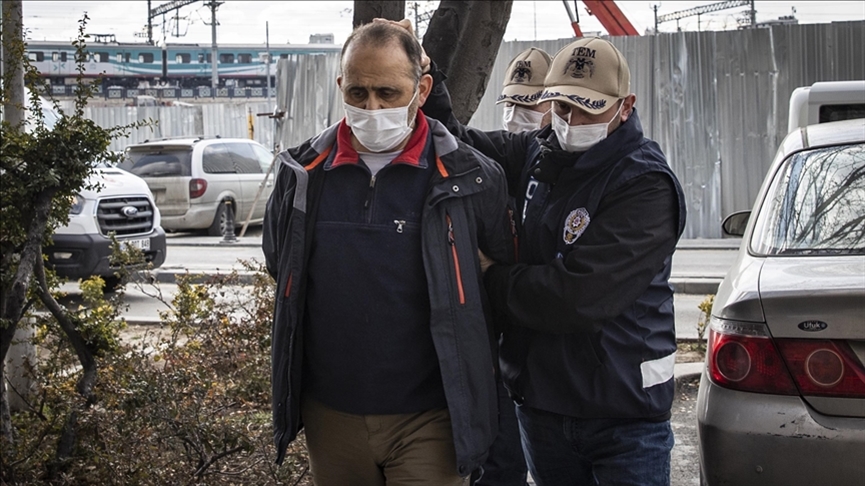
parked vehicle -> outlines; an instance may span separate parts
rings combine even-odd
[[[168,230],[205,230],[209,236],[217,236],[225,234],[229,216],[226,210],[230,205],[235,226],[241,225],[248,216],[255,201],[250,223],[260,224],[263,220],[266,202],[273,188],[273,177],[267,177],[273,158],[272,153],[254,140],[221,138],[208,139],[190,138],[147,142],[127,147],[124,162],[119,166],[144,179],[153,193],[162,216],[162,226]]]
[[[817,82],[810,86],[800,87],[793,91],[790,97],[788,123],[788,133],[802,127],[814,124],[857,118],[865,118],[865,80],[856,80],[852,81],[833,81]]]
[[[56,229],[52,238],[52,244],[43,248],[48,267],[54,269],[58,276],[71,279],[88,278],[95,275],[101,276],[105,281],[105,290],[111,290],[121,283],[121,278],[115,272],[119,269],[111,264],[112,246],[111,237],[112,233],[121,244],[135,247],[143,251],[146,262],[157,268],[163,264],[166,256],[165,234],[160,225],[160,215],[150,191],[143,180],[125,171],[94,163],[94,168],[84,186],[96,189],[84,189],[76,196],[71,209],[68,223]],[[40,97],[43,121],[47,129],[53,129],[59,117],[52,104]],[[27,115],[26,130],[33,130],[33,118]]]
[[[53,236],[53,244],[43,249],[48,258],[48,264],[59,276],[74,279],[100,275],[105,281],[106,291],[117,287],[122,279],[115,273],[119,268],[111,265],[112,246],[111,233],[121,244],[141,249],[146,261],[156,269],[164,263],[166,256],[166,244],[165,233],[160,224],[160,214],[146,183],[138,177],[120,169],[108,167],[96,167],[88,180],[89,185],[98,184],[98,190],[82,190],[73,201],[68,224],[58,228]]]
[[[719,288],[712,311],[706,364],[698,392],[697,417],[702,485],[843,485],[860,484],[865,476],[865,322],[865,118],[817,124],[795,129],[782,141],[752,210],[733,214],[724,221],[724,232],[744,237],[737,258]]]

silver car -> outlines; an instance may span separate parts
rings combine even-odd
[[[793,131],[783,141],[764,181],[752,211],[733,214],[723,223],[726,233],[744,237],[737,258],[718,290],[711,318],[707,359],[699,388],[697,413],[702,485],[844,485],[865,484],[865,273],[865,118],[814,125]]]
[[[235,227],[249,219],[255,225],[263,220],[266,202],[273,188],[273,177],[267,177],[274,156],[259,143],[248,139],[215,138],[211,139],[191,138],[147,142],[128,146],[125,153],[126,159],[120,167],[144,179],[152,192],[162,216],[162,226],[167,230],[204,230],[211,236],[225,235],[230,208]]]

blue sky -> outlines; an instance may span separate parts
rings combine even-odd
[[[274,1],[228,0],[218,9],[218,40],[224,43],[265,43],[265,24],[269,23],[270,43],[307,43],[311,33],[333,33],[337,43],[341,43],[351,30],[353,1]],[[119,42],[142,41],[134,33],[143,31],[147,18],[147,2],[143,0],[113,1],[60,1],[24,0],[24,26],[29,32],[29,38],[36,40],[70,40],[76,35],[77,21],[86,10],[90,18],[88,33],[115,34]],[[504,40],[526,40],[566,38],[573,35],[563,1],[524,1],[516,0]],[[819,23],[844,20],[865,20],[865,2],[860,1],[755,1],[758,22],[771,20],[794,12],[800,23]],[[618,1],[619,7],[641,34],[653,26],[652,5],[659,4],[660,15],[716,2],[674,1],[656,1]],[[186,35],[180,38],[169,37],[168,42],[210,43],[209,9],[200,0],[180,10],[180,31]],[[704,30],[736,29],[736,17],[743,15],[747,8],[741,7],[701,16],[700,27]],[[580,25],[584,33],[595,32],[605,33],[596,18],[588,15],[582,2],[576,2],[579,9]],[[691,17],[678,22],[682,30],[698,30],[697,17]],[[660,25],[660,31],[675,31],[676,22],[668,22]],[[422,8],[432,9],[438,2],[418,2]],[[161,27],[155,26],[154,37],[158,40],[161,36]],[[156,0],[151,5],[155,7],[165,2]]]

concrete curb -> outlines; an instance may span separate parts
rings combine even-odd
[[[156,282],[174,284],[179,276],[189,275],[192,282],[197,284],[210,282],[215,278],[227,276],[233,272],[229,270],[223,271],[219,269],[213,270],[157,269],[150,273]],[[693,277],[677,278],[670,278],[670,283],[675,293],[681,294],[702,295],[715,294],[722,280],[721,278],[697,278]],[[253,283],[255,273],[244,270],[237,270],[237,284],[242,285],[249,285]]]
[[[157,326],[162,325],[162,320],[157,317],[145,316],[133,316],[127,315],[121,317],[126,321],[127,325],[146,326]]]
[[[683,383],[687,382],[699,377],[702,373],[705,366],[705,362],[691,362],[687,363],[678,363],[674,365],[674,378],[677,391]]]
[[[260,239],[254,240],[243,241],[239,239],[234,242],[224,242],[220,239],[214,237],[213,241],[200,240],[196,241],[185,241],[181,240],[175,241],[167,240],[167,246],[202,247],[251,247],[260,248],[262,245]]]
[[[170,246],[209,247],[261,247],[262,243],[261,236],[245,236],[233,242],[226,242],[220,237],[192,236],[188,237],[167,237],[166,244]],[[741,238],[721,238],[719,239],[692,239],[680,240],[677,245],[677,249],[698,250],[727,250],[734,251],[738,250],[741,244]]]
[[[675,293],[683,294],[702,295],[716,294],[719,286],[723,280],[722,278],[704,277],[703,278],[697,277],[671,277],[670,283]]]
[[[166,270],[155,270],[150,273],[156,282],[172,284],[176,283],[178,277],[189,276],[190,282],[196,284],[209,283],[219,278],[227,277],[233,273],[231,270],[226,271],[214,270],[201,270],[201,271],[182,269],[174,270],[168,269]],[[236,270],[237,284],[242,285],[253,285],[255,273],[245,270]]]

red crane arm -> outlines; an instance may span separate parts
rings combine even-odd
[[[591,15],[596,16],[600,22],[611,36],[625,36],[627,35],[636,36],[640,35],[637,31],[621,11],[613,0],[583,0]]]

